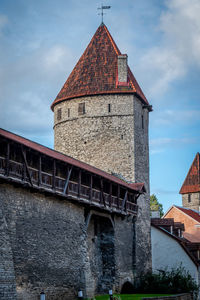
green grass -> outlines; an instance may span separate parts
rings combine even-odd
[[[120,296],[120,299],[123,300],[141,300],[142,298],[149,297],[167,296],[169,295],[167,294],[127,294],[121,295],[117,294],[119,295],[113,295],[116,296]],[[98,300],[109,300],[109,296],[107,295],[102,295],[100,296],[95,296],[95,299]]]

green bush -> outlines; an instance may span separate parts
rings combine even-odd
[[[170,294],[177,293],[194,292],[198,291],[198,287],[194,280],[188,271],[187,271],[181,266],[179,267],[170,271],[164,270],[166,271],[161,271],[158,273],[148,273],[142,276],[141,277],[140,283],[137,289],[137,290],[141,292],[154,293],[165,293]]]

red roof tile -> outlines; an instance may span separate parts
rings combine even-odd
[[[175,207],[183,212],[187,215],[194,219],[195,220],[200,223],[200,213],[192,209],[181,207],[177,206],[173,206]]]
[[[200,192],[200,154],[198,153],[197,153],[193,162],[191,166],[184,182],[181,188],[179,193],[182,194],[189,193]]]
[[[49,156],[55,159],[57,159],[69,164],[85,170],[92,173],[96,174],[117,184],[119,184],[125,187],[135,191],[143,193],[145,190],[144,183],[127,183],[124,181],[112,175],[85,163],[68,156],[56,151],[44,146],[37,143],[29,140],[10,132],[0,128],[0,136],[7,138],[31,148],[32,149]]]
[[[118,57],[121,53],[114,41],[107,28],[103,23],[98,28],[91,41],[76,65],[59,93],[51,106],[52,110],[56,104],[62,101],[83,96],[91,95],[119,93],[133,93],[137,94],[145,105],[149,105],[149,104],[129,67],[128,68],[128,82],[127,86],[121,85],[117,85],[118,80],[117,61]]]

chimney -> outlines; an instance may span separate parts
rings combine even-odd
[[[118,55],[118,85],[122,84],[122,86],[124,82],[124,85],[127,85],[127,79],[128,69],[127,62],[128,56],[125,54],[121,55]]]

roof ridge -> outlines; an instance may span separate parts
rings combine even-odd
[[[183,213],[194,220],[195,221],[199,223],[200,223],[200,219],[199,220],[195,219],[198,217],[200,218],[200,215],[198,212],[188,208],[176,206],[173,206],[178,209]],[[193,213],[197,214],[199,216],[194,215],[196,216],[193,216],[187,213],[187,211]]]
[[[117,55],[120,55],[121,53],[119,49],[117,48],[116,43],[115,43],[113,38],[112,37],[110,33],[104,23],[103,27],[104,26],[110,40]]]
[[[113,38],[112,37],[112,36],[108,30],[105,24],[104,25],[105,29],[112,44],[117,55],[122,55],[121,51],[119,50]],[[132,80],[131,79],[129,75],[129,72],[132,76],[133,75],[131,71],[129,65],[128,68],[128,78],[132,87],[135,92],[136,92],[136,89],[134,85]]]

